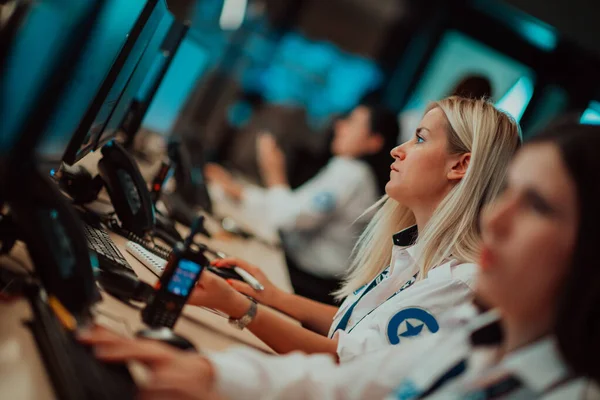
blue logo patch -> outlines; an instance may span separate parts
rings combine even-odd
[[[395,390],[394,394],[394,398],[400,400],[404,400],[415,399],[420,395],[422,391],[418,389],[412,381],[408,380],[404,380],[399,387]]]
[[[335,208],[336,201],[335,197],[332,193],[328,192],[321,192],[316,195],[313,199],[313,205],[316,210],[323,213],[329,212],[334,210]]]
[[[400,344],[400,337],[414,337],[420,335],[425,327],[432,333],[436,333],[439,329],[439,325],[434,316],[426,310],[419,308],[408,308],[400,311],[393,316],[388,323],[387,330],[387,336],[390,344],[395,345]],[[405,322],[405,326],[400,332],[400,327]]]

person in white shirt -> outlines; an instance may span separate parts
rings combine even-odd
[[[439,331],[438,316],[455,305],[472,298],[476,259],[480,243],[478,217],[481,206],[493,199],[500,190],[508,163],[520,143],[519,128],[512,118],[485,101],[454,97],[432,103],[413,139],[394,149],[389,181],[386,187],[387,196],[374,206],[378,210],[359,240],[344,286],[336,295],[346,298],[339,308],[315,302],[297,295],[286,293],[274,286],[259,269],[238,259],[224,259],[213,263],[219,267],[237,265],[255,276],[266,288],[259,293],[239,281],[226,282],[209,273],[204,274],[189,300],[189,304],[215,308],[229,315],[237,326],[244,325],[279,354],[299,350],[309,353],[329,353],[342,362],[391,344],[406,348],[422,337]],[[262,305],[273,307],[300,321],[306,329],[272,312]],[[259,308],[244,295],[249,295],[262,304]]]
[[[484,213],[481,226],[483,239],[477,288],[479,308],[492,308],[478,317],[475,307],[467,305],[455,308],[443,318],[449,327],[443,334],[430,336],[413,346],[410,352],[399,352],[397,347],[365,355],[341,366],[325,356],[308,356],[297,353],[286,356],[274,356],[247,349],[229,351],[206,357],[176,350],[160,344],[122,338],[102,329],[84,334],[83,341],[95,345],[96,354],[106,361],[139,360],[149,367],[155,379],[140,389],[148,398],[195,399],[215,398],[242,399],[423,399],[600,399],[600,364],[597,359],[600,352],[600,269],[598,265],[597,247],[600,237],[600,127],[571,124],[553,127],[527,144],[512,163],[505,191],[500,199]]]
[[[381,107],[360,105],[349,116],[336,122],[331,149],[334,156],[319,173],[297,189],[292,190],[288,184],[284,156],[272,136],[265,134],[259,136],[257,157],[263,179],[268,188],[245,187],[233,179],[229,172],[212,163],[205,168],[206,177],[223,188],[227,194],[240,200],[245,212],[264,216],[264,223],[280,231],[292,285],[296,294],[327,304],[336,304],[331,292],[339,289],[341,279],[345,274],[348,264],[339,261],[349,259],[357,238],[366,225],[366,218],[359,219],[364,211],[383,195],[389,174],[389,164],[386,157],[395,146],[398,133],[398,121],[393,113]]]

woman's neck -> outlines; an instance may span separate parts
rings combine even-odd
[[[451,190],[451,187],[449,187],[438,195],[438,199],[433,199],[429,202],[423,201],[417,204],[410,208],[413,213],[419,232],[423,232],[425,227],[429,222],[437,208]]]
[[[519,318],[521,319],[503,316],[504,339],[502,349],[502,357],[526,345],[531,343],[548,334],[551,330],[551,319],[542,315],[535,316],[537,317]]]
[[[424,205],[419,206],[411,209],[415,218],[416,224],[419,232],[423,232],[425,227],[431,218],[437,206],[433,207],[428,207]]]

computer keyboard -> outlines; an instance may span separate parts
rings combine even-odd
[[[58,398],[62,400],[79,400],[83,399],[100,400],[128,400],[135,398],[136,386],[125,364],[103,363],[94,357],[92,350],[79,343],[74,337],[72,333],[63,328],[50,307],[37,296],[32,296],[30,300],[34,317],[30,325],[50,378],[52,382]]]
[[[135,274],[134,270],[123,256],[106,231],[100,228],[93,227],[87,223],[84,223],[84,229],[89,249],[95,252],[98,258],[100,268],[107,270],[123,269]]]

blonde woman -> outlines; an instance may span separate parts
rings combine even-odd
[[[257,277],[266,289],[257,293],[245,284],[235,281],[228,282],[205,272],[189,303],[215,308],[227,313],[238,327],[246,327],[280,354],[298,350],[308,353],[329,353],[343,362],[356,356],[391,344],[406,348],[416,339],[439,331],[438,316],[456,304],[472,299],[473,281],[480,242],[478,219],[482,206],[495,198],[500,190],[508,163],[520,143],[518,126],[511,118],[486,101],[452,97],[430,104],[413,139],[391,151],[393,161],[385,196],[375,207],[379,209],[357,243],[350,271],[343,287],[337,294],[338,298],[346,298],[339,308],[318,303],[296,295],[286,293],[273,286],[259,269],[237,259],[225,259],[214,263],[219,267],[238,265]],[[263,305],[273,307],[289,315],[311,329],[305,329],[271,312]],[[243,293],[249,295],[261,303],[259,307]]]

